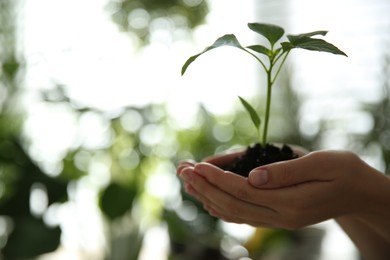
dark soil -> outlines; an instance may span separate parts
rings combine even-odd
[[[264,165],[276,162],[284,161],[294,159],[298,157],[288,145],[284,145],[280,148],[275,146],[271,144],[266,144],[265,148],[261,144],[257,143],[248,147],[245,153],[240,157],[231,165],[224,167],[224,169],[233,172],[242,176],[247,177],[250,171],[255,168]]]

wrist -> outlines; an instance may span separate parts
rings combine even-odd
[[[365,206],[361,205],[364,210],[365,214],[371,215],[369,214],[375,215],[379,213],[383,213],[387,211],[390,207],[390,202],[388,198],[390,198],[390,179],[384,174],[379,171],[368,165],[362,161],[360,169],[360,175],[362,179],[362,195],[366,197],[365,201],[369,202]]]
[[[356,200],[359,205],[354,215],[361,221],[363,221],[368,224],[379,229],[388,226],[388,219],[390,219],[390,211],[388,210],[390,207],[390,178],[384,174],[370,166],[360,159],[360,162],[356,164],[358,172],[356,178],[360,178],[357,182],[362,183],[357,187],[361,190],[357,190]],[[390,234],[389,229],[386,233]]]

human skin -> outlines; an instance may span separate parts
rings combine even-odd
[[[250,225],[293,230],[334,218],[356,245],[365,259],[390,259],[390,179],[386,176],[368,165],[353,153],[345,151],[319,151],[306,154],[304,149],[295,148],[302,157],[293,160],[271,164],[254,169],[247,178],[221,169],[220,167],[229,163],[243,152],[239,152],[211,157],[200,163],[192,162],[181,162],[177,168],[177,173],[184,183],[187,192],[203,203],[205,209],[212,215],[228,222],[245,223]]]

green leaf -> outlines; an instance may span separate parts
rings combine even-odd
[[[238,48],[246,51],[241,45],[235,36],[236,35],[231,34],[227,34],[219,38],[210,46],[206,48],[200,53],[190,57],[185,63],[182,68],[181,73],[181,75],[183,75],[187,69],[190,64],[197,58],[204,53],[216,48],[223,46],[229,46],[236,47]]]
[[[295,47],[294,45],[289,42],[282,42],[281,45],[283,49],[284,53],[285,52],[289,51]]]
[[[272,54],[271,50],[270,50],[264,46],[260,45],[253,45],[245,47],[249,49],[250,49],[256,52],[263,54],[265,54],[265,55],[270,57]]]
[[[324,40],[316,38],[312,38],[312,36],[320,35],[324,37],[327,33],[327,31],[314,31],[312,32],[295,35],[287,35],[287,37],[290,42],[281,43],[284,51],[292,50],[290,49],[295,48],[300,48],[308,50],[327,52],[347,56],[345,53],[332,44],[329,43]]]
[[[258,131],[261,123],[261,122],[260,118],[256,111],[246,100],[241,97],[239,97],[240,100],[242,104],[249,114],[253,123],[255,126]]]
[[[103,213],[111,220],[113,220],[124,215],[128,211],[132,208],[133,201],[137,195],[137,191],[135,189],[122,185],[115,183],[111,183],[102,193],[99,201],[100,207]]]
[[[347,56],[345,53],[332,44],[329,43],[324,40],[320,39],[312,38],[306,37],[308,38],[303,38],[298,41],[300,42],[292,43],[292,44],[294,48],[300,48],[313,51],[327,52],[329,53]]]
[[[279,53],[282,49],[283,48],[278,48],[274,50],[272,56],[274,57],[279,54]]]
[[[12,218],[13,228],[11,233],[6,241],[5,248],[2,248],[2,253],[5,259],[34,259],[38,256],[56,250],[60,244],[61,230],[59,227],[50,227],[45,224],[42,219],[38,219],[31,216],[24,216],[20,217]]]
[[[248,26],[250,29],[258,33],[263,36],[270,42],[271,46],[273,46],[284,34],[284,30],[283,28],[276,25],[269,24],[263,23],[249,23]]]
[[[304,39],[311,38],[313,36],[322,35],[320,36],[324,36],[329,32],[327,31],[314,31],[312,32],[295,35],[287,35],[287,36],[289,40],[293,45],[297,44],[302,40],[306,40]]]

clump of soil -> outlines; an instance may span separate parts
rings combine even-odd
[[[231,165],[224,167],[224,170],[230,171],[240,175],[246,177],[248,176],[250,171],[255,168],[264,165],[276,162],[284,161],[294,159],[298,157],[288,145],[284,145],[280,148],[275,146],[271,144],[266,144],[264,148],[260,143],[256,143],[255,145],[249,146],[244,154],[238,158]]]

